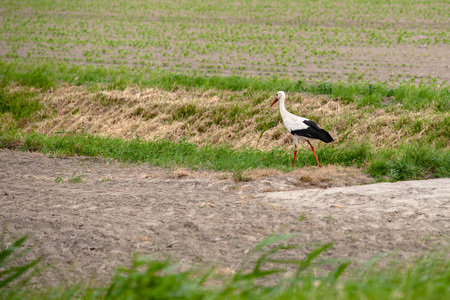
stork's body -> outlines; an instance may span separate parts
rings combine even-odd
[[[293,167],[294,165],[297,152],[297,146],[300,140],[307,141],[311,148],[318,163],[319,167],[321,167],[320,163],[315,152],[314,148],[310,142],[310,140],[317,139],[327,143],[334,141],[330,134],[315,123],[309,119],[297,116],[287,111],[285,107],[285,93],[281,91],[276,94],[276,98],[273,102],[271,106],[273,106],[278,100],[279,102],[280,112],[284,125],[288,131],[293,137],[295,145],[294,157],[292,165]]]

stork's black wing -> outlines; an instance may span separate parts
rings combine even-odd
[[[305,137],[309,138],[318,139],[326,143],[329,143],[334,141],[334,140],[328,132],[321,128],[314,122],[310,120],[306,120],[302,122],[309,126],[305,129],[295,130],[291,131],[291,134]]]

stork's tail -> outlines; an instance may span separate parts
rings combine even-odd
[[[332,137],[326,130],[322,129],[321,130],[321,134],[319,135],[319,139],[324,142],[327,143],[333,142],[335,140]]]

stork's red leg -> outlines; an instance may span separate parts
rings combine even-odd
[[[311,148],[311,149],[313,152],[319,167],[323,167],[322,166],[319,161],[314,149],[314,148],[310,142],[308,141],[307,141],[309,144]]]
[[[297,145],[295,145],[294,156],[292,164],[292,167],[294,167],[295,159],[296,159],[297,149]]]

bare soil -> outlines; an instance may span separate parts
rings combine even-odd
[[[205,171],[169,170],[143,165],[131,165],[101,159],[77,157],[63,158],[0,149],[0,223],[8,222],[8,240],[32,232],[29,243],[35,246],[30,256],[45,256],[45,263],[55,263],[52,267],[35,279],[35,284],[46,285],[93,279],[109,279],[116,266],[129,264],[133,253],[145,254],[155,258],[173,258],[183,269],[193,265],[216,265],[222,273],[231,274],[240,268],[254,246],[268,235],[295,232],[300,234],[292,241],[301,244],[301,256],[319,243],[334,242],[334,247],[325,254],[331,257],[349,258],[355,261],[365,260],[375,255],[395,252],[397,258],[420,254],[435,247],[448,247],[450,228],[450,179],[370,184],[372,180],[355,169],[332,166],[323,168],[311,167],[284,174],[263,170],[252,174],[253,182],[234,182],[229,174]]]

